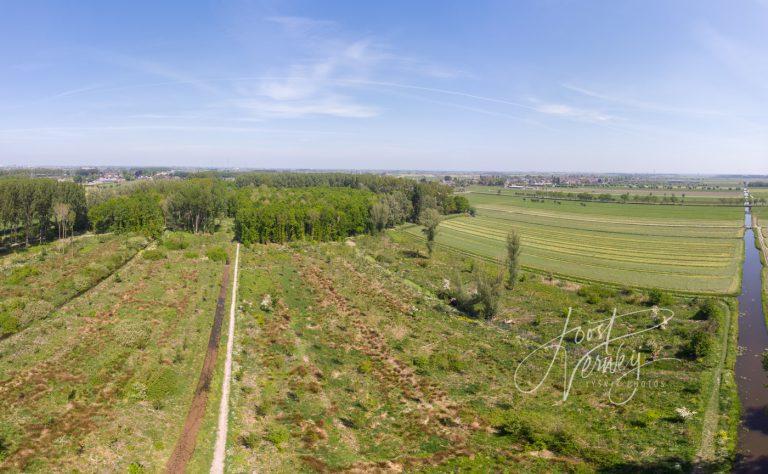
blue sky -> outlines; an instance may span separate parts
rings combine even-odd
[[[254,1],[24,1],[0,3],[0,165],[147,165],[285,168],[324,168],[713,173],[768,173],[768,0],[708,1],[582,1],[556,0],[472,2]]]

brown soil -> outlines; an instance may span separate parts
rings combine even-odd
[[[210,388],[217,357],[223,319],[225,314],[227,291],[229,284],[230,266],[229,261],[224,269],[222,280],[206,354],[198,382],[181,435],[170,458],[166,467],[166,473],[183,473],[194,452],[198,433],[205,411],[210,391]]]

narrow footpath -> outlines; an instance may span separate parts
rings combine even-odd
[[[194,452],[198,433],[202,422],[210,392],[211,382],[216,363],[223,319],[225,311],[227,292],[229,285],[230,265],[228,261],[224,268],[212,327],[205,357],[199,379],[181,435],[169,460],[166,467],[166,473],[183,473]],[[237,256],[235,266],[235,283],[237,280]]]
[[[230,386],[232,366],[232,356],[234,339],[235,319],[235,314],[237,298],[238,276],[239,250],[240,245],[238,242],[236,250],[234,273],[234,280],[232,290],[227,345],[227,349],[221,397],[216,441],[214,451],[214,455],[210,472],[214,474],[224,473],[226,443],[227,439],[229,411],[229,404]]]

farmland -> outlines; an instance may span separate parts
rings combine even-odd
[[[713,384],[713,371],[729,343],[730,312],[726,308],[719,324],[697,320],[692,299],[681,299],[668,302],[676,314],[669,327],[650,336],[661,349],[650,358],[683,353],[692,334],[709,328],[717,333],[716,349],[703,362],[688,359],[650,364],[642,378],[663,388],[641,389],[629,404],[619,406],[607,403],[605,379],[578,382],[571,396],[563,403],[560,368],[535,395],[523,395],[512,382],[515,366],[537,345],[563,330],[564,310],[571,306],[578,321],[587,322],[615,305],[621,313],[636,310],[650,316],[643,292],[602,289],[600,303],[585,297],[576,285],[529,276],[512,292],[503,292],[500,312],[490,323],[467,318],[436,297],[446,276],[458,273],[468,280],[474,259],[445,248],[438,248],[429,261],[420,255],[422,243],[407,232],[393,231],[382,237],[359,237],[355,247],[342,244],[275,246],[255,246],[242,252],[232,418],[227,463],[232,472],[288,472],[379,469],[430,472],[461,470],[480,472],[510,470],[536,472],[638,469],[642,466],[660,470],[689,465],[706,444],[707,459],[722,459],[733,446],[733,378],[727,375],[721,387]],[[629,331],[648,324],[647,316],[638,315],[616,330]],[[699,414],[682,423],[675,415],[674,407],[688,407]],[[710,421],[709,432],[721,435],[702,437],[705,412]],[[545,370],[541,360],[532,371]]]
[[[47,317],[32,321],[26,329],[0,342],[0,432],[2,451],[0,469],[44,472],[80,470],[86,467],[93,472],[155,472],[163,469],[180,434],[203,359],[224,264],[205,255],[215,248],[226,249],[230,237],[224,233],[209,235],[185,235],[170,237],[139,255],[91,289],[64,304]],[[97,246],[101,253],[132,238],[123,236],[87,237],[77,243],[84,246],[73,254],[66,252],[70,277],[77,282],[77,267],[86,268],[98,256],[87,250],[89,245]],[[41,288],[47,283],[42,276],[51,272],[47,258],[24,264],[36,270],[30,278],[40,278]],[[50,249],[49,258],[59,258]]]
[[[469,186],[470,191],[476,193],[482,193],[518,196],[539,194],[544,195],[571,194],[575,197],[579,194],[587,194],[596,201],[600,195],[608,195],[618,202],[621,195],[629,195],[629,201],[640,201],[646,199],[655,199],[659,202],[667,202],[674,197],[675,204],[701,205],[720,205],[742,197],[741,187],[737,185],[731,187],[712,189],[689,189],[685,188],[659,189],[653,189],[622,187],[549,187],[545,186],[527,189],[505,188],[498,186]]]
[[[437,243],[486,259],[497,259],[503,256],[506,234],[513,229],[518,231],[525,243],[521,264],[531,269],[575,278],[640,287],[660,287],[681,292],[732,293],[738,289],[739,264],[741,260],[742,209],[737,207],[661,206],[603,203],[582,204],[577,202],[535,201],[512,196],[471,193],[468,198],[477,211],[477,216],[447,219],[441,224]],[[416,236],[421,234],[419,226],[410,226],[405,230]]]

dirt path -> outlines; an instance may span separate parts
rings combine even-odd
[[[702,439],[696,457],[696,467],[693,472],[704,472],[702,466],[715,460],[715,451],[714,438],[719,424],[720,406],[720,397],[722,378],[722,373],[727,356],[729,343],[731,335],[731,324],[732,316],[730,310],[727,306],[723,305],[725,312],[725,327],[721,340],[721,351],[720,358],[717,365],[714,370],[714,381],[712,385],[712,389],[707,402],[702,425]]]
[[[230,266],[228,262],[224,268],[220,290],[217,301],[213,324],[210,335],[207,350],[198,382],[181,435],[169,460],[166,467],[166,473],[183,473],[194,452],[198,432],[201,425],[210,391],[211,382],[216,363],[227,294],[229,283]]]
[[[211,473],[223,473],[225,461],[225,451],[228,431],[229,399],[232,364],[232,357],[234,337],[235,313],[237,298],[238,274],[239,250],[240,244],[238,243],[236,247],[234,274],[230,311],[225,368],[223,380],[216,441],[214,451],[214,455],[211,467]]]

